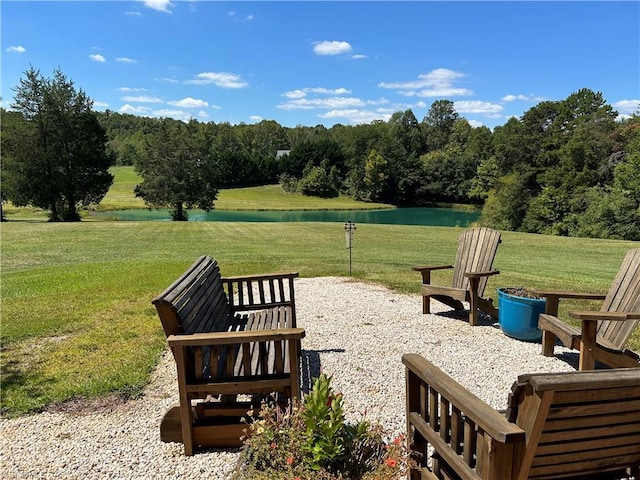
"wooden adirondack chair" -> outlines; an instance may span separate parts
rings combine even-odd
[[[475,228],[466,230],[460,234],[455,265],[416,266],[412,269],[422,274],[423,313],[430,313],[430,298],[435,299],[457,310],[464,309],[463,301],[469,302],[469,323],[474,326],[478,324],[478,309],[497,319],[498,313],[490,298],[483,298],[484,291],[489,277],[500,272],[491,268],[502,236],[498,231],[487,228]],[[454,268],[452,287],[431,285],[431,272],[436,270]]]
[[[553,356],[556,337],[566,346],[580,351],[579,370],[587,370],[595,368],[595,360],[600,361],[612,367],[640,367],[640,355],[625,347],[634,330],[640,323],[640,248],[628,251],[607,295],[537,290],[536,294],[546,297],[546,312],[540,315],[538,327],[543,331],[542,355]],[[569,315],[582,321],[582,327],[578,328],[568,325],[557,318],[559,298],[604,299],[600,312],[572,311]]]
[[[612,369],[593,371],[521,375],[513,385],[505,414],[496,411],[418,354],[406,354],[401,358],[406,368],[406,400],[407,440],[418,465],[411,470],[408,480],[487,480],[566,479],[579,480],[640,478],[640,372],[634,369]]]

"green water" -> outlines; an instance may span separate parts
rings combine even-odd
[[[386,224],[467,227],[479,218],[479,212],[439,208],[398,208],[386,210],[316,210],[308,211],[304,210],[288,211],[239,211],[215,210],[208,212],[200,210],[189,210],[189,221],[248,222],[345,222],[350,220],[356,223]],[[136,209],[102,213],[97,215],[104,217],[109,217],[121,221],[140,221],[145,220],[170,221],[169,210],[156,210]]]

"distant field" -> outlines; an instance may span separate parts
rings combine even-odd
[[[389,208],[394,207],[386,204],[359,202],[345,196],[329,199],[304,196],[299,193],[287,193],[278,185],[268,185],[255,187],[226,189],[222,189],[215,204],[215,208],[221,210],[313,210],[332,209],[341,210]],[[97,209],[103,211],[137,208],[146,208],[141,198],[136,198],[134,194],[135,186],[142,180],[131,167],[120,167],[112,167],[111,171],[114,175],[114,184],[100,204]]]

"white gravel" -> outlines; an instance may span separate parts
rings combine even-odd
[[[444,370],[472,392],[495,408],[505,408],[508,393],[517,375],[524,373],[576,370],[577,356],[563,348],[555,347],[561,358],[540,356],[540,344],[520,342],[503,335],[497,325],[484,318],[480,326],[470,327],[462,315],[450,315],[448,307],[432,301],[432,309],[442,311],[443,315],[422,315],[420,296],[396,294],[385,288],[335,277],[296,279],[296,297],[299,326],[305,328],[307,337],[303,340],[304,388],[308,388],[309,378],[321,371],[333,376],[334,389],[343,393],[348,419],[360,419],[365,412],[368,419],[380,422],[396,434],[404,431],[404,367],[401,362],[402,353],[419,353]],[[90,403],[66,412],[47,412],[20,418],[0,421],[0,476],[4,479],[88,479],[229,478],[238,457],[237,450],[210,450],[185,458],[181,444],[161,443],[159,437],[159,422],[166,410],[178,401],[175,368],[171,354],[166,351],[142,399],[119,404],[107,401]]]

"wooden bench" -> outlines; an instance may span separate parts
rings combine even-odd
[[[156,308],[176,363],[180,405],[171,408],[161,422],[161,440],[183,442],[185,455],[192,455],[195,447],[228,447],[241,445],[240,437],[246,425],[242,421],[250,410],[260,408],[260,400],[266,395],[277,393],[290,398],[300,398],[299,367],[301,351],[301,340],[305,335],[304,330],[296,327],[294,284],[297,273],[273,274],[222,278],[217,262],[209,256],[202,256],[172,284],[152,301]]]
[[[523,375],[515,382],[510,395],[506,415],[493,409],[422,357],[415,354],[405,354],[402,360],[406,368],[407,407],[406,411],[408,440],[411,449],[419,464],[411,470],[409,480],[426,479],[504,480],[547,479],[601,479],[640,478],[640,372],[635,369],[623,369]]]

